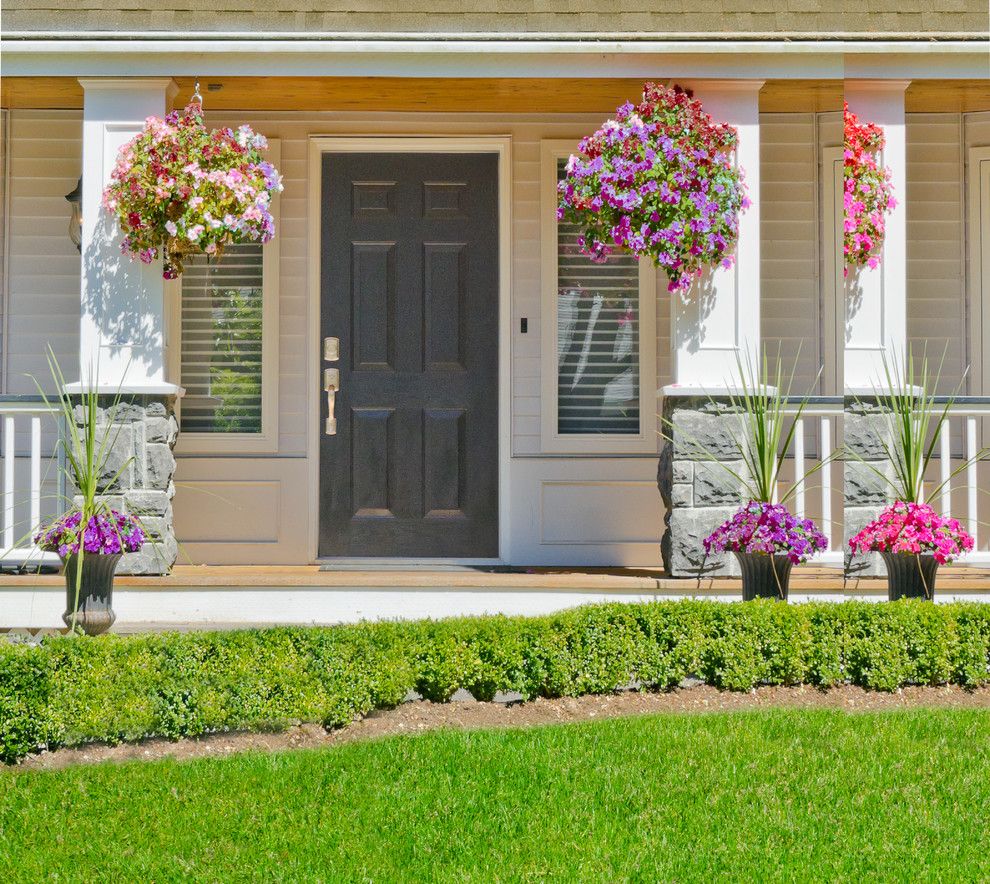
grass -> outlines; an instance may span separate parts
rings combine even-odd
[[[923,710],[855,715],[817,710],[645,717],[512,731],[438,732],[316,751],[0,774],[0,881],[114,881],[247,880],[315,881],[718,880],[985,880],[990,877],[990,712]]]

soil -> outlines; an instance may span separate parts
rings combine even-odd
[[[946,709],[990,709],[990,686],[969,690],[955,686],[933,687],[907,687],[893,693],[874,692],[847,685],[822,691],[808,686],[789,687],[767,686],[747,693],[723,691],[702,684],[662,693],[628,691],[615,694],[506,703],[459,700],[439,704],[418,700],[387,710],[378,710],[344,728],[328,731],[318,724],[298,724],[278,733],[224,733],[173,742],[161,739],[114,746],[95,744],[46,752],[23,760],[17,770],[55,770],[74,765],[174,758],[221,757],[244,751],[275,751],[332,746],[354,741],[375,739],[398,734],[414,734],[436,729],[513,728],[661,713],[687,713],[752,710],[774,708],[826,708],[858,713],[923,707]]]

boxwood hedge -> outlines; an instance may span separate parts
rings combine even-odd
[[[413,689],[432,701],[446,701],[460,687],[485,701],[499,692],[517,692],[525,698],[604,693],[634,682],[651,689],[669,689],[690,674],[720,688],[745,691],[759,684],[809,684],[823,687],[846,682],[877,690],[893,690],[905,684],[956,684],[974,686],[990,681],[990,607],[977,604],[872,603],[804,604],[679,602],[592,605],[538,618],[485,617],[431,621],[99,637],[52,637],[35,646],[0,643],[0,759],[9,763],[43,747],[137,740],[153,736],[176,738],[226,730],[279,729],[299,720],[338,727],[376,708],[395,706]]]

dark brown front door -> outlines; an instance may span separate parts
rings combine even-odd
[[[340,369],[340,387],[335,404],[337,435],[322,434],[320,472],[320,556],[493,557],[498,555],[498,256],[497,156],[493,154],[329,154],[322,158],[321,335],[340,338],[340,361],[321,365]],[[321,432],[327,415],[326,395],[322,395]]]

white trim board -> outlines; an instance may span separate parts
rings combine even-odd
[[[309,333],[307,371],[307,449],[309,484],[309,539],[310,561],[318,561],[319,535],[319,444],[322,431],[320,385],[315,382],[322,366],[320,335],[320,287],[322,154],[328,152],[345,153],[495,153],[498,157],[499,290],[498,294],[499,436],[498,443],[499,481],[499,561],[510,560],[511,373],[512,170],[511,157],[511,135],[423,136],[310,135],[309,143],[308,215],[309,219],[308,258]]]
[[[540,142],[540,245],[541,280],[540,320],[541,332],[541,448],[543,453],[608,455],[629,454],[657,454],[659,437],[655,417],[658,409],[656,392],[658,383],[656,330],[657,272],[651,261],[644,259],[638,262],[638,311],[639,433],[626,435],[602,433],[563,435],[558,432],[558,300],[557,161],[571,155],[576,149],[573,140],[545,139]]]
[[[179,432],[174,455],[178,458],[205,455],[246,455],[277,454],[278,447],[279,382],[280,378],[279,351],[280,254],[281,196],[276,194],[272,201],[271,210],[275,222],[276,236],[262,247],[262,424],[260,433],[209,433]],[[182,277],[165,281],[165,343],[167,376],[177,384],[181,382],[182,314]],[[281,166],[281,140],[272,137],[266,157],[278,170]],[[181,421],[181,399],[175,416]]]

